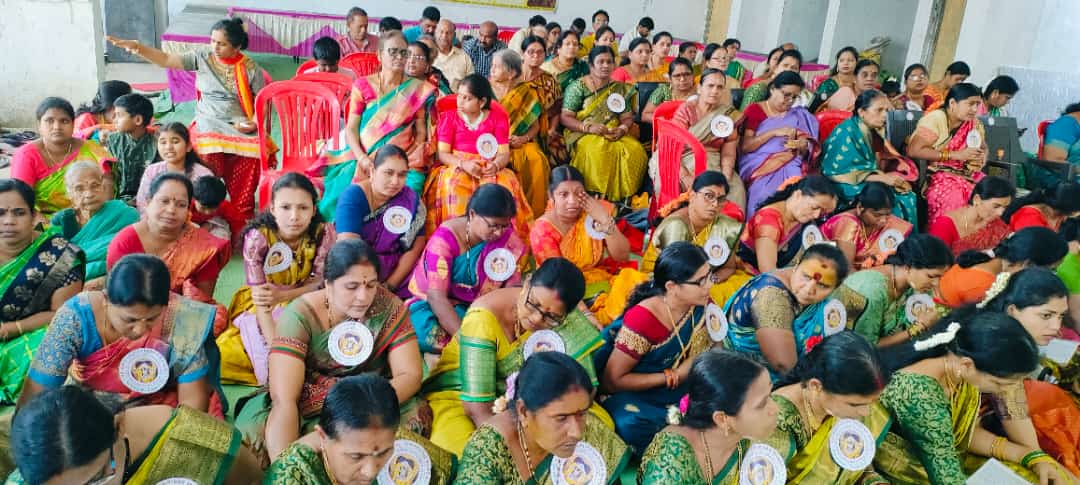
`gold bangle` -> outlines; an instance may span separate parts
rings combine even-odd
[[[996,437],[993,441],[990,448],[990,456],[1000,461],[1005,461],[1003,454],[1003,448],[1007,438],[1001,437]]]
[[[907,330],[909,337],[913,338],[917,336],[922,333],[923,327],[921,323],[917,322],[910,326]]]
[[[19,335],[23,335],[24,333],[23,329],[22,329],[21,325],[18,320],[17,320],[13,322],[15,325],[17,329]]]

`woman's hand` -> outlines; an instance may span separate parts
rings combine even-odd
[[[123,49],[129,53],[138,56],[141,45],[139,41],[135,40],[130,40],[120,39],[110,36],[106,36],[106,38],[110,43],[119,48]]]
[[[615,128],[610,129],[606,129],[604,137],[610,141],[616,141],[623,137],[629,130],[624,126],[620,125]]]
[[[609,214],[606,208],[595,198],[584,193],[580,193],[578,197],[583,206],[585,213],[592,217],[595,222],[602,225],[611,225],[614,221],[613,219]]]
[[[252,300],[256,307],[271,307],[278,303],[281,299],[280,294],[274,286],[268,282],[264,284],[250,287]]]
[[[806,138],[790,138],[785,144],[785,148],[792,149],[798,151],[803,151],[807,149],[809,145],[809,140]]]
[[[508,141],[511,148],[519,148],[531,141],[525,137],[521,136],[510,135]]]
[[[1053,463],[1041,462],[1032,466],[1032,470],[1039,478],[1040,485],[1063,485],[1080,483],[1080,481],[1060,465]]]
[[[983,149],[979,148],[964,147],[964,149],[951,152],[952,158],[956,160],[968,161],[977,160],[981,160],[984,155]]]
[[[495,177],[502,168],[499,163],[494,160],[484,161],[480,166],[480,173],[482,178],[490,178]]]
[[[234,123],[234,127],[239,131],[244,134],[249,134],[254,133],[257,129],[257,125],[253,122],[249,120],[245,120]]]
[[[471,176],[478,179],[483,176],[482,169],[480,162],[476,160],[466,159],[462,159],[459,165],[459,168],[464,171]]]

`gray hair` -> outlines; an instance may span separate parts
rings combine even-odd
[[[66,189],[74,185],[76,179],[80,172],[88,170],[94,172],[98,178],[104,178],[104,173],[101,167],[94,162],[87,160],[80,160],[71,164],[64,175],[64,185]]]
[[[501,49],[494,54],[493,58],[499,60],[507,70],[514,72],[520,77],[523,73],[523,62],[519,53],[509,49]]]

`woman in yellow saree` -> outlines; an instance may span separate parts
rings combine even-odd
[[[539,143],[541,132],[542,120],[546,115],[539,92],[534,85],[523,81],[523,60],[519,54],[509,49],[504,49],[494,54],[491,66],[490,80],[495,96],[506,111],[509,119],[509,128],[510,166],[517,175],[523,189],[526,201],[535,215],[544,211],[547,200],[547,184],[550,173],[549,161]]]
[[[1039,449],[1017,443],[1014,439],[997,436],[984,428],[979,422],[980,392],[996,393],[1007,389],[1036,369],[1039,357],[1037,344],[1024,327],[1013,318],[998,312],[980,312],[956,322],[948,314],[943,321],[948,323],[946,328],[922,340],[890,348],[884,352],[888,368],[897,370],[880,398],[894,420],[893,428],[879,446],[874,462],[875,468],[893,484],[963,485],[969,475],[989,457],[995,458],[1029,481],[1045,483],[1048,477],[1056,483],[1069,483],[1067,472],[1051,457]]]
[[[561,122],[567,130],[566,140],[572,154],[570,164],[584,174],[588,191],[598,193],[611,201],[621,201],[636,194],[646,171],[648,157],[640,142],[628,135],[634,126],[633,113],[637,111],[637,92],[634,86],[613,81],[611,76],[614,65],[614,55],[610,47],[600,46],[589,52],[590,74],[574,82],[565,90]]]

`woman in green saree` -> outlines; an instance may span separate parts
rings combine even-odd
[[[450,485],[456,464],[454,456],[423,438],[400,427],[400,411],[394,388],[386,378],[372,374],[363,374],[340,379],[328,393],[314,431],[300,438],[283,451],[268,469],[265,483],[275,485],[329,485],[358,483]]]
[[[639,482],[645,485],[696,485],[700,484],[729,485],[752,482],[744,476],[749,468],[749,453],[755,453],[755,458],[764,445],[758,444],[751,447],[750,440],[763,440],[776,430],[778,411],[777,403],[768,398],[771,386],[768,374],[764,368],[749,358],[732,351],[712,350],[695,358],[688,379],[688,393],[679,404],[679,409],[669,409],[669,420],[672,424],[657,433],[642,457]],[[783,463],[772,449],[773,461],[765,461],[773,471],[764,483],[783,483],[772,479],[783,474]]]
[[[572,357],[561,352],[538,352],[527,360],[507,390],[504,409],[476,430],[469,440],[462,455],[455,485],[487,485],[491,484],[520,485],[563,483],[592,483],[597,480],[609,485],[617,483],[630,458],[630,450],[622,440],[589,411],[593,404],[593,385],[585,369]]]
[[[588,64],[583,60],[578,58],[580,35],[572,29],[566,29],[558,38],[553,47],[556,49],[554,56],[541,65],[541,69],[555,77],[560,86],[560,90],[563,94],[572,82],[588,74],[589,70]]]
[[[125,410],[116,415],[88,391],[76,386],[63,386],[37,395],[21,408],[13,419],[11,433],[11,450],[18,470],[7,479],[8,485],[57,483],[118,484],[195,483],[206,485],[247,485],[259,482],[264,475],[251,452],[242,444],[240,433],[229,424],[188,407],[144,406]]]
[[[772,399],[780,408],[777,428],[766,442],[777,449],[787,462],[788,483],[836,484],[841,485],[876,485],[889,483],[874,471],[871,462],[877,445],[886,435],[892,422],[888,411],[876,401],[887,383],[889,377],[883,373],[876,349],[858,334],[842,331],[820,341],[800,362],[787,381],[773,392]]]
[[[1014,438],[994,435],[980,424],[980,392],[997,393],[1011,387],[1037,368],[1039,357],[1037,344],[1025,328],[1014,318],[999,312],[979,312],[959,322],[946,315],[947,328],[923,340],[901,344],[883,352],[889,370],[896,370],[880,401],[889,411],[894,421],[893,428],[879,446],[874,462],[875,468],[893,484],[961,485],[987,458],[992,457],[1033,483],[1069,483],[1067,472],[1051,457],[1039,449],[1019,444]]]

